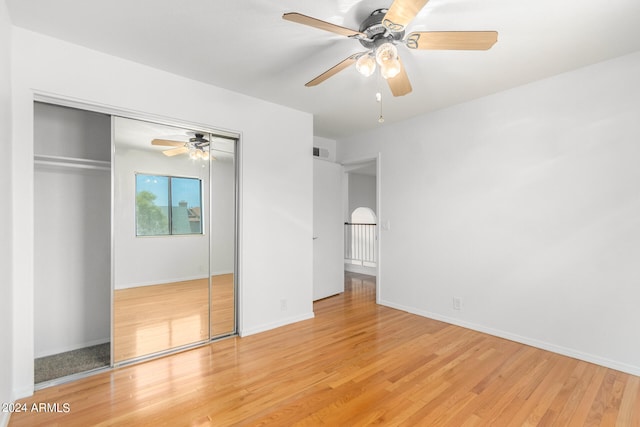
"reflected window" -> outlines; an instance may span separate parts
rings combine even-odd
[[[202,184],[200,179],[179,177],[140,174],[136,174],[136,236],[154,236],[202,234]]]

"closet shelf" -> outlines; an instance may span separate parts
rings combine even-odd
[[[103,161],[87,159],[69,157],[46,155],[34,155],[34,161],[35,165],[52,166],[67,168],[69,168],[110,171],[111,169],[111,163],[108,161]]]

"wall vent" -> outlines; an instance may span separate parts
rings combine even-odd
[[[327,149],[318,147],[313,147],[313,156],[316,157],[326,159],[329,157],[329,152]]]

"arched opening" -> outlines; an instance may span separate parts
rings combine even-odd
[[[358,207],[351,213],[350,220],[351,223],[372,224],[376,224],[377,221],[375,212],[371,209],[367,207]]]

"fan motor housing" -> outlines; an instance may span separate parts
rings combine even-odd
[[[208,140],[204,138],[204,134],[200,133],[195,133],[193,137],[189,139],[189,143],[193,145],[194,148],[200,148],[205,147],[209,145],[209,141]]]
[[[406,31],[398,32],[390,32],[382,23],[388,9],[376,9],[362,23],[360,26],[359,31],[367,35],[368,39],[359,39],[360,43],[365,47],[369,49],[374,49],[384,43],[390,42],[391,43],[402,40]]]

